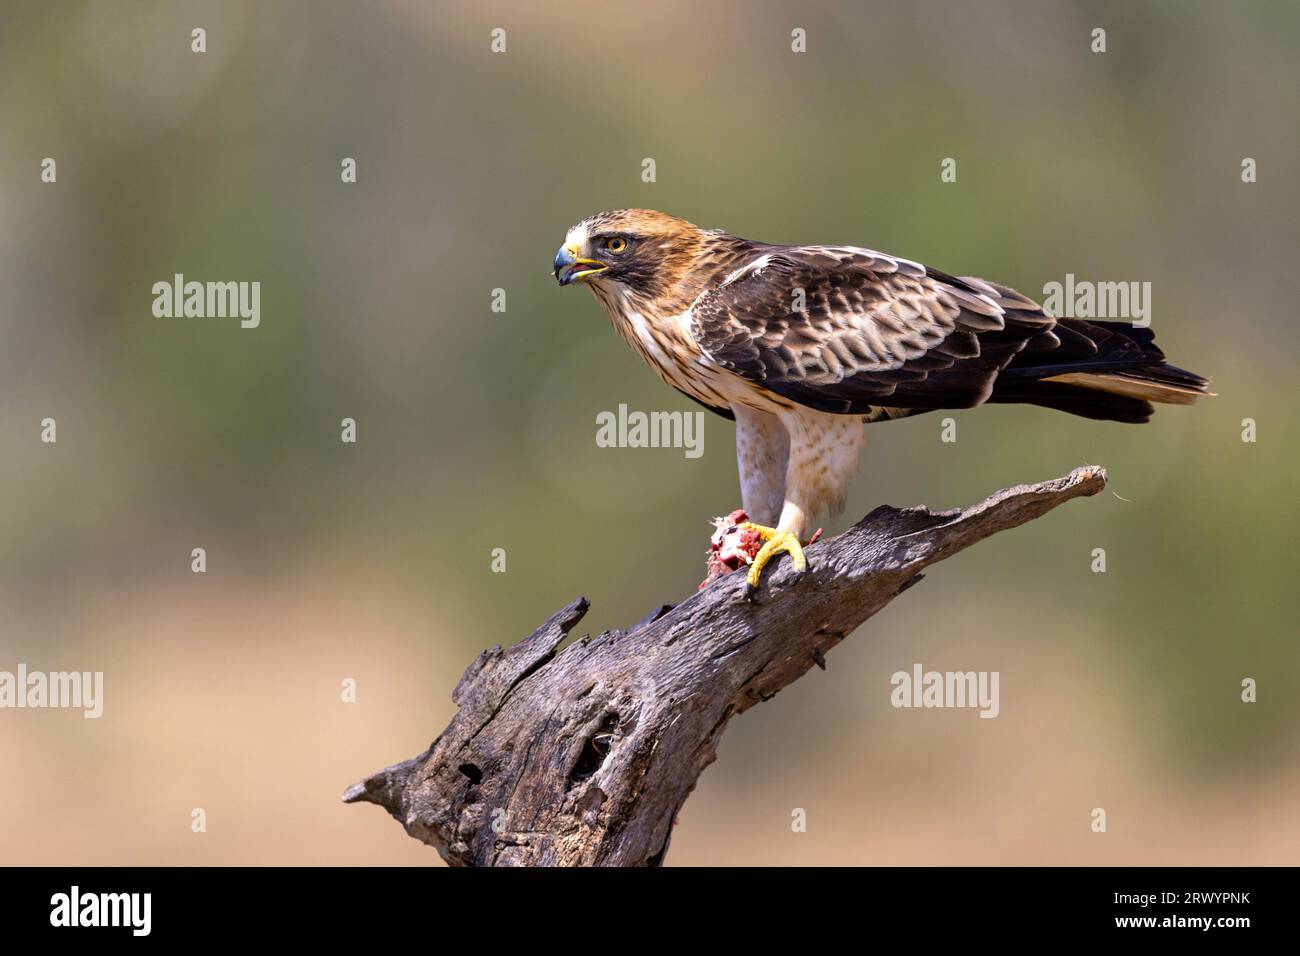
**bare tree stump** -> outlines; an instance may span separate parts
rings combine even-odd
[[[344,801],[376,803],[389,811],[411,836],[431,845],[452,865],[659,865],[665,857],[675,817],[704,769],[715,759],[720,738],[732,717],[765,700],[808,671],[848,634],[921,578],[922,570],[1001,530],[1018,526],[1075,497],[1094,495],[1106,485],[1105,471],[1090,465],[1059,479],[1002,490],[969,509],[934,514],[925,509],[878,508],[842,534],[808,548],[810,572],[794,585],[788,561],[765,573],[758,606],[742,600],[744,572],[730,574],[671,609],[665,607],[628,631],[614,631],[576,641],[557,655],[556,648],[589,608],[585,597],[574,601],[514,647],[486,650],[469,666],[452,694],[460,712],[423,754],[375,773],[346,791]]]

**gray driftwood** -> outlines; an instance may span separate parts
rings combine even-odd
[[[787,559],[765,573],[758,606],[742,600],[743,573],[733,573],[670,609],[664,607],[631,629],[582,638],[558,653],[556,649],[589,608],[585,598],[576,599],[517,645],[481,652],[451,694],[460,712],[423,754],[370,775],[345,791],[345,802],[370,802],[386,808],[413,837],[433,846],[452,865],[659,865],[665,858],[675,817],[706,766],[714,760],[722,733],[731,719],[808,672],[838,642],[921,578],[922,570],[1000,531],[1030,521],[1071,498],[1096,494],[1107,482],[1102,468],[1086,466],[1055,480],[1005,489],[968,509],[935,514],[923,509],[878,508],[844,533],[808,548],[811,571],[796,585]]]

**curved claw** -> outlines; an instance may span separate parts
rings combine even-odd
[[[755,597],[764,567],[776,556],[782,553],[790,554],[795,570],[794,584],[802,579],[808,568],[807,561],[797,536],[793,533],[746,522],[742,527],[756,530],[765,541],[753,560],[746,575],[745,599],[753,603],[757,603]]]

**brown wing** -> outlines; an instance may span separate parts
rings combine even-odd
[[[795,402],[824,411],[858,414],[875,405],[920,409],[972,407],[988,400],[999,373],[1022,352],[1053,351],[1060,346],[1055,319],[1017,292],[976,279],[956,278],[908,261],[861,249],[829,247],[768,247],[699,300],[692,309],[691,332],[706,355],[721,366]]]

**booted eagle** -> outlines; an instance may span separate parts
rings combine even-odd
[[[587,284],[619,333],[666,383],[719,414],[734,419],[743,506],[765,543],[748,569],[746,595],[752,598],[764,565],[777,553],[790,552],[797,573],[807,568],[800,542],[814,519],[840,511],[864,441],[863,425],[938,409],[970,408],[987,403],[1028,403],[1098,420],[1139,423],[1149,420],[1153,403],[1190,404],[1206,393],[1207,379],[1167,364],[1150,331],[1130,324],[1055,318],[1034,301],[1007,287],[973,277],[955,277],[909,260],[854,246],[782,246],[750,241],[651,210],[632,209],[598,213],[572,226],[553,262],[559,284]]]

